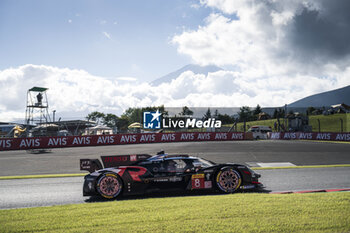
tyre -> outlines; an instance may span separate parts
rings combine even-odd
[[[219,171],[216,177],[216,184],[219,191],[225,193],[232,193],[236,191],[240,186],[242,181],[241,176],[238,171],[231,167],[226,167]]]
[[[120,195],[123,188],[123,184],[121,179],[117,174],[108,172],[109,173],[104,173],[99,179],[97,183],[97,190],[99,194],[103,197],[108,199],[112,199],[117,197]]]

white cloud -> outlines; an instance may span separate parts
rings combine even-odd
[[[137,81],[139,79],[132,77],[117,77],[116,80],[124,81],[133,82]]]
[[[51,109],[57,109],[57,116],[70,117],[83,117],[92,111],[99,111],[120,114],[129,107],[136,107],[162,105],[169,107],[193,106],[200,107],[237,107],[245,105],[252,106],[259,104],[265,107],[278,106],[295,101],[309,95],[350,85],[350,32],[349,1],[343,0],[334,1],[318,0],[274,1],[246,0],[200,0],[201,6],[216,8],[215,12],[209,15],[203,25],[194,30],[186,31],[173,37],[172,42],[178,46],[179,53],[190,55],[195,63],[204,65],[209,64],[234,67],[232,71],[220,71],[204,75],[185,72],[169,83],[153,86],[128,77],[110,78],[94,76],[83,70],[75,70],[48,66],[26,65],[0,71],[0,92],[4,93],[0,99],[0,121],[24,118],[26,91],[33,86],[42,86],[50,88],[48,92]],[[102,35],[111,40],[111,35],[104,31]]]
[[[68,19],[68,23],[72,23],[72,20],[70,19]]]
[[[348,13],[350,9],[350,2],[345,0],[334,1],[320,0],[277,1],[271,0],[264,1],[256,0],[201,0],[200,2],[203,6],[217,9],[206,18],[204,25],[200,26],[195,30],[185,31],[173,37],[172,41],[177,47],[179,53],[189,55],[196,64],[206,65],[211,64],[222,66],[234,66],[236,71],[243,77],[251,80],[252,84],[257,80],[263,80],[274,77],[281,79],[293,79],[297,76],[306,78],[311,77],[329,77],[328,82],[331,83],[334,78],[327,75],[330,66],[343,72],[350,66],[350,31],[345,28],[350,27],[350,18]]]
[[[333,78],[332,83],[327,79],[299,74],[288,78],[277,76],[261,78],[252,82],[251,76],[243,76],[239,71],[220,71],[206,75],[195,74],[190,71],[185,72],[170,83],[164,83],[158,86],[153,86],[147,83],[140,82],[130,77],[109,78],[94,76],[83,70],[76,70],[40,65],[28,65],[0,71],[0,93],[7,93],[0,100],[0,121],[24,120],[24,116],[26,100],[26,91],[34,86],[41,86],[49,88],[47,93],[50,106],[50,111],[57,110],[56,116],[64,119],[83,118],[92,111],[98,111],[120,115],[124,110],[130,107],[139,107],[161,105],[169,107],[189,106],[204,107],[237,107],[245,105],[252,106],[259,104],[263,106],[278,106],[295,101],[308,95],[344,86],[349,84],[350,67],[343,72],[335,67],[328,67],[326,75]]]
[[[102,32],[105,37],[109,39],[111,39],[111,35],[108,33],[104,31]]]

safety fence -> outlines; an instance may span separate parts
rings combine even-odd
[[[309,132],[311,133],[297,132],[271,132],[273,133],[269,133],[269,137],[268,138],[276,140],[310,140],[331,141],[350,141],[350,133],[329,133],[331,132],[326,133],[322,132],[322,133]]]
[[[91,146],[118,145],[128,144],[149,143],[181,142],[202,141],[221,141],[244,140],[249,140],[253,139],[252,133],[234,132],[229,132],[225,133],[217,132],[208,132],[204,133],[200,132],[183,132],[179,133],[160,133],[126,134],[101,135],[79,136],[51,137],[38,137],[16,138],[0,138],[0,151],[13,150],[23,150],[36,149],[55,148],[74,147]]]

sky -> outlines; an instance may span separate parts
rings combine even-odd
[[[34,86],[47,86],[50,111],[56,110],[56,116],[65,119],[83,119],[89,112],[98,111],[120,115],[126,108],[162,105],[169,107],[224,107],[255,106],[259,104],[264,107],[282,106],[309,95],[350,85],[350,2],[346,0],[296,0],[292,1],[258,0],[134,0],[124,1],[12,0],[0,0],[0,93],[5,93],[0,98],[0,121],[19,121],[24,118],[27,90]],[[155,86],[149,82],[191,63],[199,65],[215,65],[224,69],[207,75],[184,72],[171,82]]]

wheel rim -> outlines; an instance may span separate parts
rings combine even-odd
[[[99,191],[101,195],[107,198],[111,198],[116,197],[119,193],[121,189],[121,185],[119,181],[116,176],[107,174],[107,175],[101,178],[99,182]]]
[[[233,170],[224,170],[219,174],[218,181],[219,188],[223,191],[228,192],[233,192],[236,190],[240,183],[240,178],[238,174]]]

